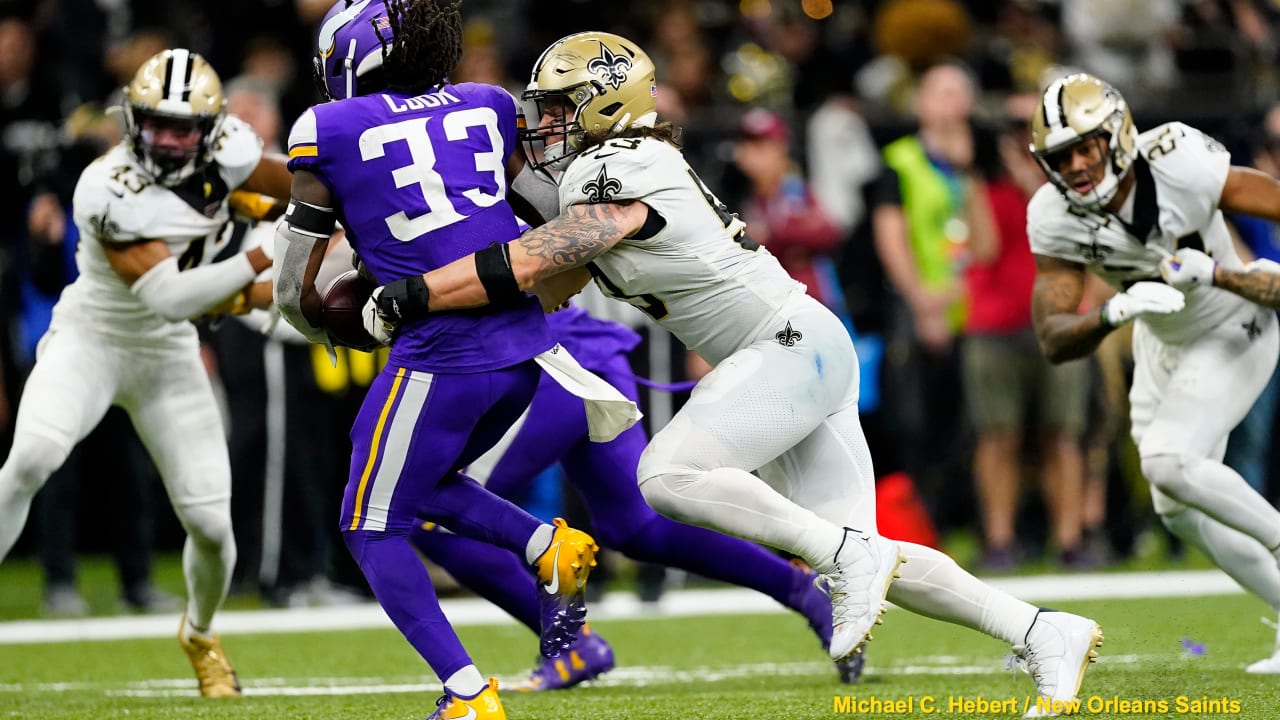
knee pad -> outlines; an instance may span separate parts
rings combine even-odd
[[[1161,453],[1141,457],[1141,470],[1148,481],[1158,491],[1175,499],[1183,497],[1190,481],[1190,469],[1198,462],[1198,458],[1180,453]]]
[[[197,544],[208,546],[234,544],[229,501],[218,501],[175,508],[177,514],[190,539]]]
[[[15,481],[20,489],[28,494],[33,495],[41,488],[51,475],[63,465],[71,451],[42,436],[29,433],[18,433],[15,437],[4,467],[6,471],[1,477]]]

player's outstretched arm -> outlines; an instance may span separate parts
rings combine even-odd
[[[538,293],[545,309],[556,300],[545,295],[553,285],[562,291],[576,282],[578,290],[586,282],[578,271],[566,283],[547,283],[548,278],[583,269],[588,263],[643,227],[650,211],[647,205],[635,201],[620,203],[574,204],[559,216],[507,243],[498,243],[425,274],[397,280],[375,289],[363,310],[364,327],[375,339],[389,343],[394,328],[403,322],[423,317],[430,312],[467,309],[522,301],[527,293]]]
[[[507,243],[460,259],[422,276],[429,294],[429,311],[475,308],[506,298],[517,292],[533,292],[540,282],[557,274],[583,267],[643,226],[649,211],[648,206],[639,202],[572,205],[559,216]]]
[[[1163,259],[1160,266],[1161,273],[1166,282],[1176,287],[1189,287],[1198,285],[1211,286],[1226,290],[1253,302],[1274,309],[1280,309],[1280,265],[1268,259],[1255,260],[1241,271],[1224,268],[1208,255],[1192,248],[1181,248],[1174,254]]]
[[[226,303],[237,308],[247,302],[244,292],[250,285],[256,275],[271,266],[271,259],[258,247],[217,263],[195,267],[183,271],[163,240],[144,239],[129,243],[103,243],[108,262],[116,273],[145,304],[158,315],[172,322],[199,317]]]
[[[1280,310],[1280,266],[1273,263],[1263,266],[1263,261],[1256,261],[1246,267],[1245,271],[1228,270],[1219,266],[1214,269],[1213,285],[1229,291],[1258,304],[1274,309]]]
[[[1037,254],[1035,258],[1037,273],[1033,289],[1032,302],[1033,323],[1042,350],[1048,360],[1055,364],[1086,356],[1115,328],[1105,321],[1101,312],[1082,314],[1078,312],[1085,290],[1085,268],[1077,263]]]

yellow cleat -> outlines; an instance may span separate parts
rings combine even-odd
[[[555,528],[551,544],[534,563],[533,568],[540,582],[539,593],[541,626],[540,649],[544,657],[555,658],[574,641],[574,637],[585,621],[586,611],[584,596],[586,582],[592,567],[596,565],[595,554],[599,547],[590,535],[569,527],[563,519],[557,518],[553,521]]]
[[[229,662],[223,649],[218,634],[207,637],[193,635],[188,639],[183,639],[183,630],[186,626],[187,620],[184,614],[179,634],[179,642],[189,659],[197,676],[201,695],[205,697],[237,697],[241,695],[241,688],[237,675]]]
[[[447,693],[437,701],[437,708],[426,720],[506,720],[506,716],[497,692],[498,684],[496,678],[490,678],[487,687],[475,697],[467,699]]]

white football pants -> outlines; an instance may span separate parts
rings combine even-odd
[[[13,449],[0,472],[0,561],[7,555],[24,525],[32,497],[113,404],[124,408],[158,469],[176,513],[188,534],[184,555],[192,622],[206,628],[226,591],[236,554],[230,519],[230,467],[222,421],[194,332],[176,339],[116,338],[67,322],[56,322],[39,344],[37,362],[25,386],[17,416]]]

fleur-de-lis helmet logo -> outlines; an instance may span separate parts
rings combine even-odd
[[[592,59],[586,67],[589,72],[599,75],[616,91],[627,80],[627,71],[634,67],[631,59],[621,54],[615,55],[602,41],[600,44],[601,52],[600,56]]]
[[[607,177],[606,166],[602,165],[596,178],[588,182],[583,186],[582,191],[588,195],[587,201],[591,203],[609,202],[615,194],[622,190],[622,184],[618,179]]]

